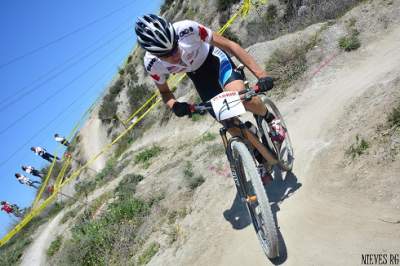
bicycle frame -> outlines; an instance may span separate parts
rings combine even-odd
[[[240,138],[245,144],[258,150],[258,151],[270,165],[274,165],[280,163],[275,156],[259,141],[258,137],[253,134],[240,120],[236,118],[237,119],[231,119],[227,121],[223,122],[223,127],[219,129],[220,135],[227,154],[227,155],[231,153],[230,148],[230,142],[235,138]],[[226,134],[231,128],[233,137],[229,139]]]

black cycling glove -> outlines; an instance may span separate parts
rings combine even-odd
[[[178,102],[176,101],[173,106],[172,109],[176,116],[181,117],[185,116],[186,115],[191,116],[190,105],[188,103],[184,102]]]
[[[257,85],[259,88],[261,92],[266,92],[272,89],[273,87],[273,79],[270,77],[263,77],[258,80]]]

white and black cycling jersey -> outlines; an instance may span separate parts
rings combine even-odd
[[[181,53],[181,62],[178,64],[171,64],[162,60],[148,52],[146,52],[144,59],[145,68],[155,82],[159,84],[164,84],[166,81],[166,76],[171,73],[188,72],[196,71],[205,61],[209,53],[210,47],[210,43],[212,39],[212,30],[194,21],[188,20],[184,20],[172,24],[179,38],[177,43]]]

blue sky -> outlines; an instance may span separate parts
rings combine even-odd
[[[58,145],[53,139],[54,132],[67,136],[83,114],[101,93],[116,73],[135,44],[133,25],[137,16],[146,13],[157,12],[163,0],[150,1],[140,0],[116,0],[56,1],[50,0],[16,1],[2,1],[0,5],[0,82],[1,86],[0,93],[0,144],[2,149],[0,155],[1,184],[0,189],[0,199],[15,203],[23,207],[29,206],[35,194],[34,190],[18,183],[14,176],[15,172],[21,172],[20,165],[25,164],[40,168],[47,164],[29,150],[31,146],[41,146],[54,153]],[[12,220],[6,213],[0,212],[0,236],[4,235],[10,228]]]

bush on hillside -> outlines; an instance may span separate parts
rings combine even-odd
[[[268,4],[267,10],[263,17],[262,17],[264,22],[266,25],[270,25],[274,22],[278,16],[278,11],[276,5],[272,4],[270,4],[269,6]]]
[[[310,41],[311,42],[299,44],[289,49],[288,48],[275,50],[269,59],[265,64],[266,71],[270,73],[273,77],[275,81],[275,88],[273,92],[280,96],[284,95],[286,89],[294,83],[307,69],[307,64],[306,55],[309,50],[316,44],[317,40],[317,36]]]
[[[217,3],[217,9],[219,12],[224,11],[231,7],[232,5],[240,2],[240,0],[218,0]]]
[[[307,9],[310,11],[301,17],[298,13],[300,7],[302,7],[304,1],[295,0],[293,1],[285,1],[282,3],[286,4],[285,12],[283,15],[279,15],[277,8],[268,6],[261,16],[249,21],[246,27],[247,29],[248,37],[245,43],[246,46],[262,41],[271,40],[288,33],[289,32],[294,32],[312,24],[340,17],[346,12],[364,0],[328,0],[324,1],[318,0],[312,0],[308,1]]]
[[[115,193],[119,198],[124,199],[128,197],[133,194],[136,190],[136,187],[138,183],[144,179],[145,178],[141,175],[130,173],[131,174],[126,174],[121,181],[118,186],[115,190]]]
[[[357,36],[358,35],[351,34],[353,35],[344,36],[339,39],[338,42],[339,47],[343,50],[347,52],[358,49],[361,45],[361,43]]]
[[[400,103],[396,106],[398,107],[393,108],[391,112],[390,112],[388,116],[387,121],[388,122],[390,127],[399,128],[400,126]]]
[[[115,117],[117,109],[117,105],[115,101],[116,98],[124,87],[124,81],[122,77],[120,77],[110,88],[108,94],[104,96],[102,103],[100,106],[99,115],[98,113],[99,119],[103,121],[101,122],[110,123]]]
[[[351,157],[351,159],[355,159],[355,158],[360,156],[365,153],[370,146],[370,144],[363,138],[358,135],[356,135],[356,141],[345,151],[346,155]]]
[[[132,83],[137,83],[138,79],[138,77],[136,69],[134,64],[130,63],[128,65],[127,63],[125,70],[126,68],[126,73],[128,74],[129,80],[128,82],[130,83],[134,82]]]
[[[241,42],[238,36],[228,28],[224,33],[223,36],[229,39],[230,40],[235,42],[239,44],[240,46],[241,44]]]
[[[128,87],[129,87],[127,93],[128,96],[130,109],[131,113],[135,112],[138,109],[147,101],[152,94],[149,90],[147,86],[144,84],[129,84]]]
[[[51,257],[55,255],[58,251],[60,248],[62,243],[63,237],[62,235],[58,235],[54,241],[52,242],[51,243],[46,253],[47,255],[47,256]]]
[[[127,265],[132,256],[138,251],[134,247],[140,243],[140,237],[138,234],[138,229],[150,212],[150,205],[145,201],[135,198],[132,192],[124,194],[124,197],[117,196],[110,205],[108,205],[107,210],[98,217],[93,218],[93,215],[84,215],[80,217],[72,229],[72,238],[64,243],[63,248],[58,254],[59,260],[68,265],[105,265],[116,264]]]
[[[174,1],[175,0],[165,0],[163,4],[161,6],[160,10],[160,14],[162,14],[167,10],[168,10]]]

